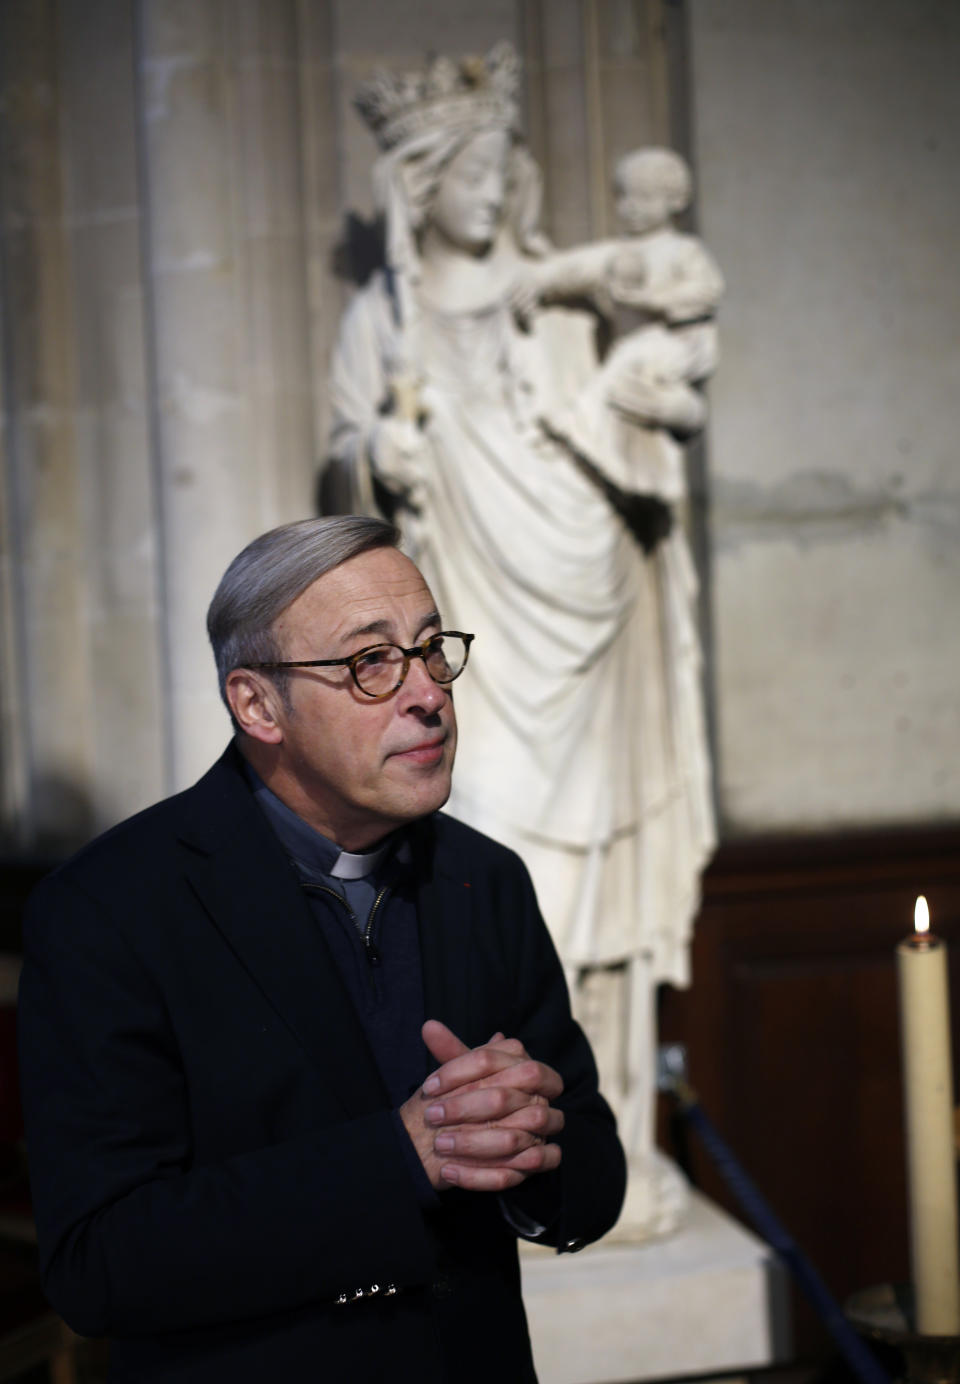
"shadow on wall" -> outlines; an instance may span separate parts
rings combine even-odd
[[[331,273],[337,278],[360,287],[364,286],[378,269],[385,266],[385,231],[383,218],[379,216],[369,219],[349,211],[345,216],[343,234],[332,250],[330,262]]]
[[[385,228],[382,216],[367,218],[351,211],[345,214],[341,237],[334,246],[330,258],[330,271],[335,278],[357,288],[363,288],[377,271],[385,268]],[[319,515],[332,515],[349,513],[353,507],[352,488],[337,467],[322,465],[319,470],[314,499],[316,511]],[[374,480],[375,493],[381,512],[390,519],[395,505],[394,498]]]

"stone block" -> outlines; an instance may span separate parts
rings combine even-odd
[[[689,1219],[678,1233],[666,1240],[639,1245],[600,1243],[575,1255],[561,1255],[527,1246],[521,1256],[523,1292],[540,1384],[593,1384],[733,1373],[767,1367],[787,1359],[790,1344],[789,1305],[785,1272],[769,1248],[706,1199],[694,1193]]]

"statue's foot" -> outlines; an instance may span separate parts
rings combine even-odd
[[[685,1219],[690,1201],[690,1188],[682,1173],[664,1154],[655,1149],[630,1159],[625,1204],[618,1223],[603,1242],[639,1242],[667,1237],[676,1231]]]

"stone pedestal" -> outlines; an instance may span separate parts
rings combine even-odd
[[[768,1247],[707,1200],[693,1193],[689,1218],[681,1230],[669,1239],[637,1246],[601,1243],[571,1257],[530,1246],[521,1255],[524,1297],[540,1384],[600,1384],[697,1375],[716,1375],[760,1368],[786,1360],[791,1346],[787,1273]]]

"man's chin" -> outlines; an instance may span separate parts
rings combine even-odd
[[[434,781],[422,784],[420,793],[415,795],[421,806],[421,810],[417,812],[415,816],[426,816],[441,809],[449,799],[452,787],[450,771],[438,773]]]
[[[451,775],[448,771],[437,776],[436,782],[429,785],[429,789],[424,784],[425,791],[423,795],[423,800],[425,804],[422,816],[441,809],[450,797],[452,786]]]

